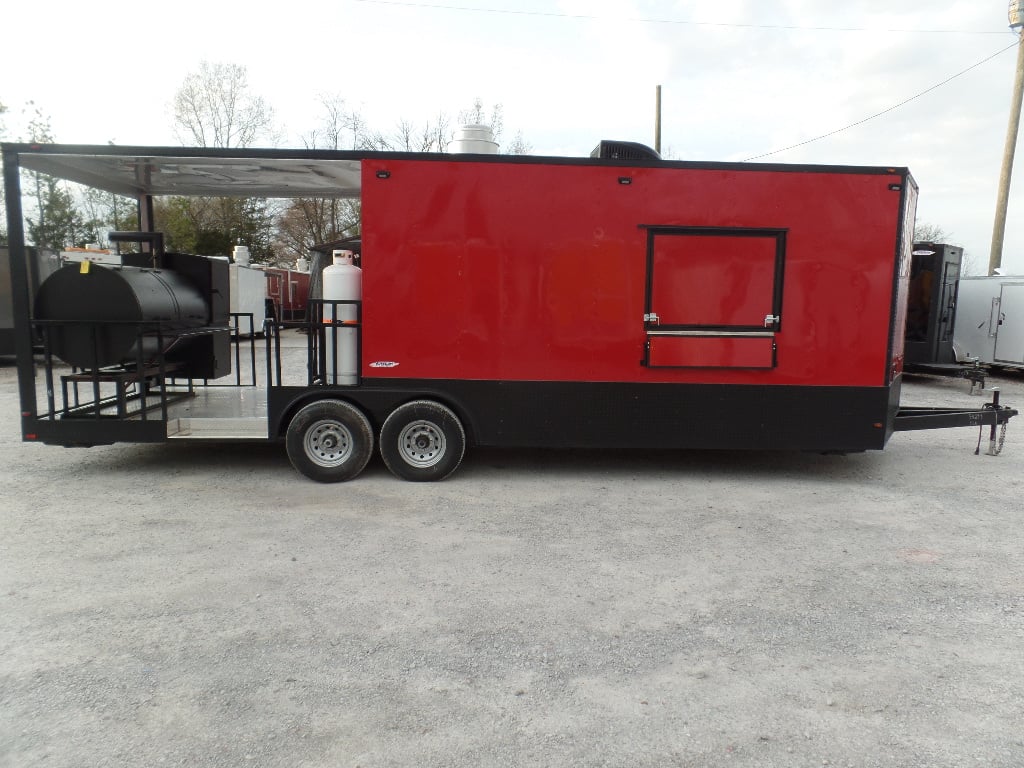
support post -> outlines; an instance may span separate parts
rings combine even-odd
[[[661,153],[661,115],[662,111],[661,102],[661,90],[662,86],[658,85],[656,88],[656,105],[655,128],[655,144],[654,148],[656,152]]]

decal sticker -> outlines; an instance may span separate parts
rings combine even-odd
[[[390,361],[376,361],[370,363],[369,366],[371,368],[396,368],[399,364],[398,362]]]

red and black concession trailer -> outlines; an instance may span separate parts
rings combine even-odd
[[[639,145],[603,141],[589,158],[320,151],[6,144],[3,151],[24,440],[67,446],[176,440],[281,440],[298,471],[321,482],[356,477],[377,449],[392,472],[408,480],[439,480],[457,468],[467,445],[561,448],[698,448],[849,452],[883,448],[895,430],[990,425],[992,437],[1017,412],[994,401],[979,409],[907,408],[899,403],[916,184],[906,168],[670,162]],[[362,206],[361,295],[315,299],[306,324],[269,321],[264,343],[247,351],[230,328],[224,260],[166,252],[153,223],[153,198],[164,195],[357,198]],[[118,266],[70,264],[46,280],[30,303],[20,184],[23,168],[138,199],[139,231],[112,236],[139,244]],[[351,378],[336,375],[347,354],[356,362]]]

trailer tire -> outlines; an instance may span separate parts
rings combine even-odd
[[[384,422],[380,437],[380,453],[388,469],[397,477],[408,481],[421,482],[441,480],[450,475],[460,464],[465,451],[466,439],[462,424],[454,412],[445,406],[433,401],[421,400],[407,403],[395,409]]]
[[[331,483],[351,480],[363,470],[373,453],[373,430],[367,417],[353,405],[339,400],[319,400],[305,406],[297,412],[288,425],[286,436],[286,448],[291,463],[303,475],[318,482]]]

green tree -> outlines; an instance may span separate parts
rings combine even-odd
[[[113,230],[133,230],[137,228],[137,205],[135,201],[123,196],[89,187],[82,187],[78,196],[83,225],[83,237],[85,242],[98,244],[107,247],[106,236],[107,232]]]
[[[57,251],[68,246],[83,245],[87,240],[87,227],[75,205],[72,196],[63,183],[48,175],[34,172],[34,195],[36,199],[38,214],[36,218],[28,216],[27,234],[29,241],[38,247]]]
[[[37,247],[58,250],[66,246],[79,245],[85,243],[86,225],[67,184],[44,173],[33,171],[25,171],[27,196],[31,203],[36,216],[26,215],[28,240]],[[39,143],[54,143],[54,138],[49,119],[40,109],[30,102],[28,106],[33,108],[34,114],[29,123],[30,140]]]
[[[241,243],[248,246],[255,261],[273,262],[274,216],[269,202],[259,198],[194,198],[177,196],[155,200],[154,213],[158,229],[164,233],[166,247],[171,250],[211,255],[230,254],[234,245]]]

